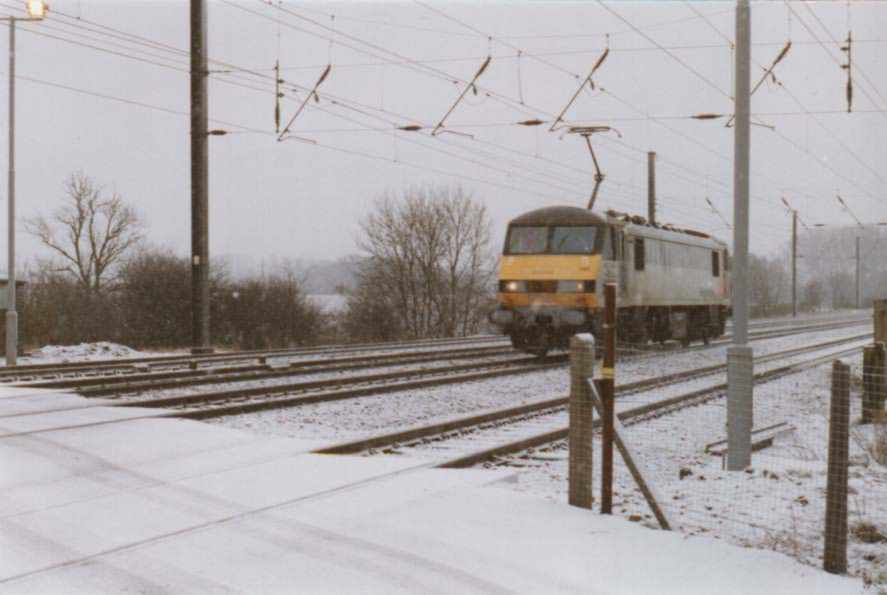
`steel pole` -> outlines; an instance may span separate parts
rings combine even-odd
[[[791,246],[792,262],[792,317],[797,317],[797,229],[798,215],[796,210],[792,210],[792,242]]]
[[[16,306],[15,236],[16,229],[15,214],[15,115],[15,18],[9,18],[9,65],[8,70],[9,82],[8,133],[9,137],[8,158],[9,162],[8,183],[8,264],[6,324],[6,360],[7,366],[15,366],[17,361],[18,325]]]
[[[736,12],[735,60],[734,191],[734,257],[732,302],[733,316],[733,344],[728,350],[727,356],[728,372],[728,394],[727,417],[728,450],[726,464],[727,470],[741,470],[747,468],[751,461],[751,431],[753,419],[753,353],[747,342],[749,290],[748,276],[749,217],[750,104],[750,59],[751,29],[749,0],[737,0]]]
[[[651,225],[656,225],[656,201],[655,178],[655,165],[656,153],[651,150],[648,154],[648,220]]]
[[[191,37],[190,56],[191,128],[191,199],[192,229],[191,233],[192,247],[192,353],[206,353],[212,351],[210,344],[210,314],[208,224],[208,121],[206,31],[206,8],[204,0],[190,0],[190,31]]]
[[[856,309],[861,308],[861,275],[860,246],[861,237],[857,235],[855,243],[856,267]]]

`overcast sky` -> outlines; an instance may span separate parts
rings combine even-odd
[[[733,3],[721,2],[441,3],[337,3],[209,2],[209,58],[235,66],[235,71],[214,62],[210,88],[211,126],[238,133],[210,138],[211,251],[254,258],[336,258],[354,252],[357,223],[381,193],[415,184],[461,184],[488,207],[498,237],[506,221],[526,210],[556,204],[584,206],[593,183],[591,159],[580,137],[512,123],[530,119],[550,120],[564,107],[609,40],[610,54],[594,78],[598,90],[584,90],[566,116],[570,123],[611,125],[621,132],[593,136],[605,177],[599,207],[642,213],[646,210],[646,150],[657,151],[660,220],[709,231],[730,241],[730,232],[705,201],[708,197],[728,222],[732,219],[732,130],[723,121],[686,119],[696,113],[731,114]],[[152,240],[185,253],[189,248],[190,187],[187,53],[188,2],[54,0],[48,21],[18,25],[17,177],[20,218],[57,208],[66,176],[79,169],[122,195],[145,216]],[[776,127],[752,126],[752,239],[754,251],[775,252],[788,238],[790,220],[779,198],[784,195],[809,223],[852,224],[834,197],[839,193],[864,222],[886,220],[883,143],[887,126],[887,85],[883,65],[887,3],[791,3],[753,3],[753,83],[790,38],[794,45],[775,71],[779,84],[767,81],[752,98],[756,120]],[[290,117],[328,63],[332,72],[291,129],[296,136],[317,142],[275,141],[273,65],[279,58],[285,82],[283,121]],[[474,136],[393,131],[398,124],[435,125],[457,97],[488,54],[494,57],[478,85],[448,118],[446,128]],[[846,114],[844,55],[833,41],[846,39],[849,26],[853,33],[854,114]],[[19,249],[23,260],[39,253],[34,241],[22,236]],[[45,83],[136,101],[141,106],[89,95]],[[18,14],[23,1],[0,0],[7,14]],[[8,117],[3,100],[0,122]]]

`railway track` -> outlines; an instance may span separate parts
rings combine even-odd
[[[386,351],[456,345],[483,344],[500,344],[504,347],[509,343],[500,335],[483,335],[482,336],[441,339],[433,339],[403,342],[371,343],[351,345],[336,345],[320,347],[228,352],[199,355],[176,355],[104,360],[19,365],[12,368],[0,368],[0,381],[24,381],[63,377],[67,375],[84,376],[102,374],[126,374],[143,372],[150,369],[161,370],[176,367],[198,368],[202,366],[236,362],[256,362],[265,366],[269,360],[303,357],[320,356],[331,353],[344,354],[368,351]]]
[[[319,453],[338,454],[379,451],[390,454],[399,454],[417,448],[434,450],[435,454],[444,453],[444,460],[437,463],[438,467],[464,467],[565,439],[568,431],[566,427],[568,398],[561,397],[439,422],[346,442],[318,449]],[[825,350],[832,350],[825,354],[758,372],[755,376],[756,382],[761,383],[812,367],[835,358],[858,352],[862,345],[834,351],[839,346],[869,339],[872,334],[863,334],[757,357],[755,363],[760,365]],[[698,404],[720,397],[726,386],[724,382],[665,399],[657,399],[619,412],[618,416],[624,424],[636,423],[648,417],[663,415],[671,411]],[[617,398],[653,389],[682,383],[726,371],[726,365],[713,365],[617,386]],[[486,445],[477,449],[478,441]],[[489,434],[485,439],[478,434]]]
[[[248,391],[227,391],[223,394],[216,393],[212,403],[201,405],[198,400],[182,402],[177,410],[151,410],[148,403],[138,401],[110,403],[111,407],[141,407],[144,411],[133,411],[133,415],[93,422],[73,422],[69,427],[82,427],[144,418],[175,417],[202,419],[353,398],[438,386],[555,369],[566,364],[566,355],[558,359],[549,358],[544,364],[535,358],[524,358],[520,369],[511,369],[506,366],[470,369],[470,365],[462,366],[463,374],[434,374],[447,371],[442,368],[405,380],[402,373],[399,381],[390,382],[396,375],[376,375],[375,384],[360,384],[343,387],[315,385],[310,393],[292,394],[287,387],[253,388]],[[717,372],[723,365],[716,365],[633,383],[632,387],[635,391],[655,386],[663,386],[701,374]],[[108,401],[103,399],[99,403],[38,410],[25,410],[0,417],[20,417],[94,407],[109,407]],[[476,423],[495,422],[499,419],[529,413],[524,410],[516,409],[506,414],[499,410],[486,419],[477,419]],[[7,432],[0,437],[10,437],[43,431],[51,428]],[[156,400],[153,407],[170,406],[169,401]],[[798,352],[824,346],[820,345],[792,350]],[[562,401],[549,403],[550,407],[562,407]],[[451,429],[458,429],[464,420],[460,420]],[[542,409],[541,404],[529,404]],[[781,352],[781,356],[785,357],[788,352]],[[628,388],[622,387],[623,395]]]
[[[483,335],[474,337],[385,343],[373,343],[305,348],[234,352],[199,355],[156,356],[85,362],[66,362],[51,364],[29,364],[7,369],[0,367],[0,382],[27,382],[32,385],[56,388],[76,388],[112,382],[108,378],[136,380],[186,378],[214,374],[240,372],[258,372],[275,366],[274,361],[312,358],[332,354],[339,356],[370,351],[388,352],[401,350],[430,349],[442,347],[480,348],[484,346],[506,350],[511,348],[506,338],[496,335]],[[869,319],[855,318],[795,323],[780,321],[774,323],[762,321],[755,325],[762,338],[782,336],[804,330],[827,330],[864,322]],[[649,346],[646,351],[670,350],[668,346]],[[729,334],[723,338],[713,341],[712,346],[729,342]],[[337,357],[319,361],[318,365],[332,365]],[[706,347],[699,345],[688,349],[701,349]]]
[[[222,383],[256,381],[283,377],[359,370],[363,369],[451,360],[493,357],[516,354],[510,347],[490,346],[441,350],[417,351],[404,353],[315,360],[290,361],[279,364],[260,364],[172,371],[140,373],[123,376],[74,378],[70,379],[32,382],[18,385],[41,388],[73,389],[83,396],[101,396]]]
[[[100,386],[80,389],[81,394],[95,397],[113,394],[117,402],[109,403],[105,400],[94,404],[71,405],[43,411],[47,413],[108,406],[170,409],[161,416],[206,419],[384,394],[547,371],[566,365],[568,356],[561,354],[542,359],[527,356],[421,369],[398,370],[381,373],[225,389],[159,397],[136,397],[136,391],[151,391],[166,387],[180,388],[197,384],[216,384],[233,381],[234,376],[243,381],[258,379],[257,374],[265,374],[267,379],[324,371],[322,366],[309,365],[300,370],[287,369],[252,373],[248,377],[232,375],[163,379],[158,381],[125,383],[119,386]],[[751,336],[758,340],[806,332],[805,328],[788,331],[762,331]],[[714,373],[722,369],[722,364],[678,374],[671,382],[679,381],[702,373]],[[374,367],[378,364],[350,361],[344,367]],[[457,354],[468,359],[480,358],[476,350]],[[437,357],[434,352],[421,354],[426,362]],[[16,413],[4,417],[14,417],[28,413]],[[120,396],[125,393],[132,395],[125,399]],[[661,378],[646,382],[663,382]],[[80,383],[97,379],[80,379]]]
[[[342,372],[373,368],[418,364],[439,361],[504,356],[518,353],[507,346],[492,345],[485,347],[473,347],[419,351],[341,358],[290,361],[276,364],[253,364],[219,367],[132,373],[126,375],[102,376],[90,376],[19,383],[19,386],[42,388],[73,389],[85,396],[105,396],[216,384],[260,381],[314,374]],[[854,324],[855,321],[811,326],[755,331],[751,332],[751,338],[760,340],[816,330],[833,330]],[[714,342],[707,346],[700,345],[689,348],[694,351],[716,347],[729,340],[725,339]]]
[[[353,398],[466,382],[545,371],[562,367],[566,361],[566,354],[541,360],[533,355],[494,362],[482,362],[443,367],[402,371],[264,386],[259,386],[156,398],[119,400],[115,402],[104,400],[93,404],[89,403],[43,410],[39,413],[53,413],[103,407],[161,408],[168,411],[150,417],[175,417],[202,419]],[[33,414],[25,412],[0,417],[14,417]]]

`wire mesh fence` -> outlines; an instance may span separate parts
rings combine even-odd
[[[839,551],[846,551],[846,571],[887,590],[887,416],[884,412],[887,378],[883,364],[878,368],[863,365],[863,347],[871,338],[853,339],[846,329],[828,338],[817,335],[817,344],[798,345],[797,338],[756,350],[752,465],[743,471],[726,471],[726,391],[723,371],[632,390],[622,371],[649,357],[638,348],[636,357],[621,360],[617,368],[616,413],[624,425],[623,436],[656,491],[672,528],[687,534],[707,536],[749,547],[775,550],[812,565],[823,567],[827,532]],[[616,455],[612,512],[651,526],[659,526],[623,461]],[[594,486],[594,510],[599,512],[601,478],[600,449],[596,447],[591,475]],[[833,503],[842,483],[846,486],[846,510]],[[835,415],[835,398],[846,400],[846,418]],[[830,364],[838,358],[847,365],[835,372]],[[566,449],[566,443],[549,447],[552,452]],[[600,429],[595,430],[595,441],[600,441]],[[847,523],[834,522],[843,515]],[[832,570],[844,571],[840,564]]]

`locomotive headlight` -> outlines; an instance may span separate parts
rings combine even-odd
[[[527,281],[515,281],[517,280],[506,281],[504,280],[499,282],[499,292],[506,293],[527,292]]]
[[[557,290],[558,293],[579,293],[594,292],[595,281],[571,280],[564,280],[562,281],[558,281]]]

